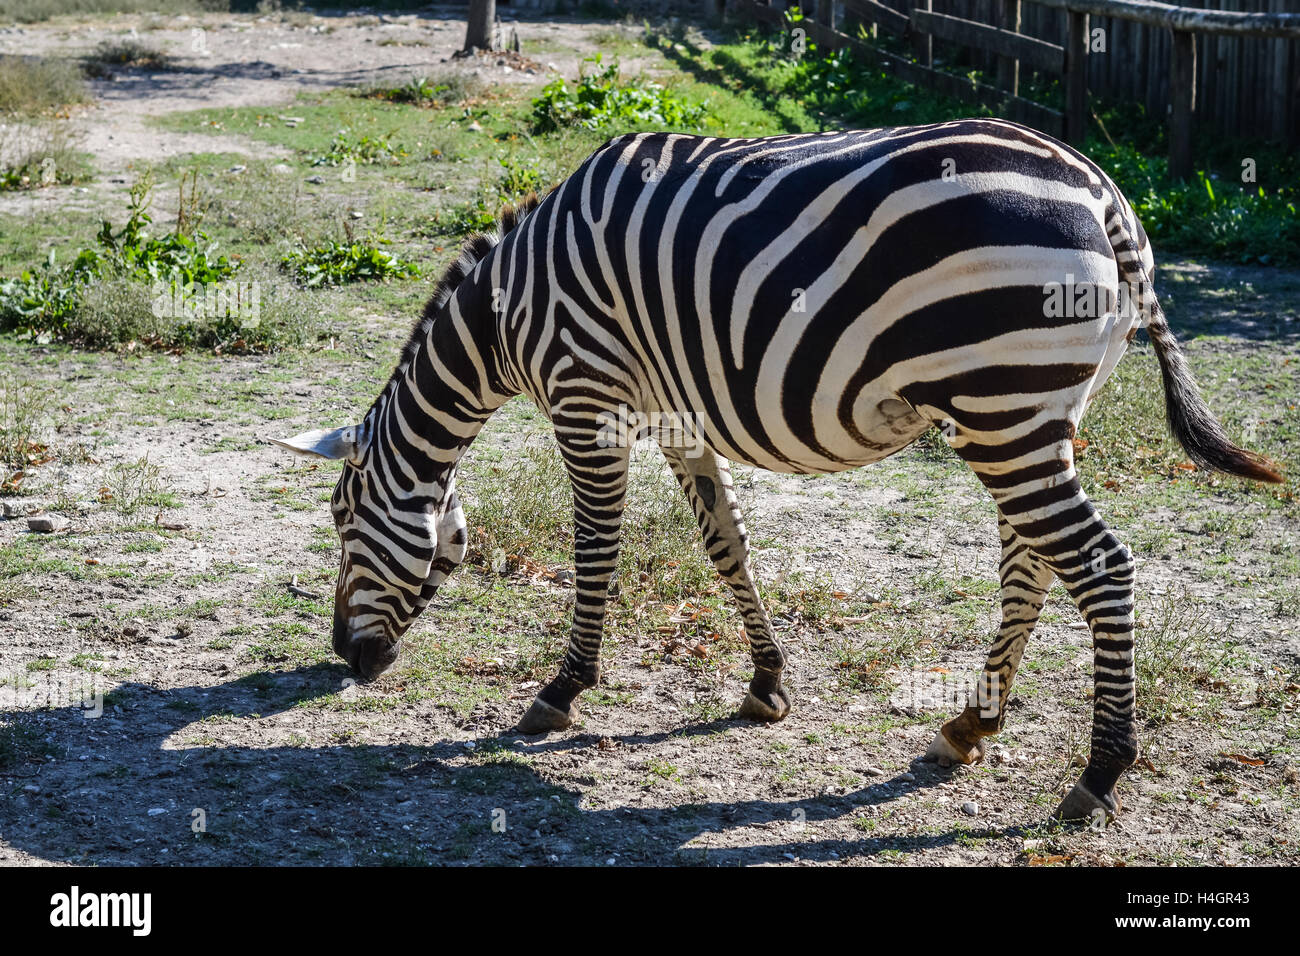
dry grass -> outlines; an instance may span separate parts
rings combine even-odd
[[[118,69],[166,70],[172,67],[171,57],[153,46],[133,38],[103,41],[83,59],[83,68],[88,75],[95,78],[108,78]]]
[[[12,55],[0,55],[0,114],[11,116],[33,116],[45,114],[88,100],[89,96],[84,80],[76,64],[66,60]]]

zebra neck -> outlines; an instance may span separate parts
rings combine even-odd
[[[449,491],[457,464],[489,417],[513,395],[502,383],[495,351],[496,329],[475,317],[491,311],[465,308],[474,298],[457,295],[433,317],[424,339],[417,344],[404,370],[375,404],[369,417],[375,446],[389,450],[392,470],[408,495],[443,499]]]

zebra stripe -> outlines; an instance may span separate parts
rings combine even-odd
[[[465,521],[453,489],[458,461],[485,421],[513,395],[527,394],[550,419],[573,487],[577,581],[570,645],[561,666],[519,725],[527,733],[569,726],[578,693],[596,684],[608,586],[617,564],[631,441],[610,441],[609,423],[653,414],[694,429],[695,446],[656,436],[699,521],[706,550],[740,605],[755,668],[741,716],[779,720],[791,706],[780,677],[786,661],[751,576],[747,538],[727,460],[792,473],[835,472],[882,460],[936,425],[987,488],[999,513],[1003,620],[970,707],[946,725],[929,750],[941,762],[978,760],[986,737],[1000,729],[1013,678],[1053,577],[1060,577],[1092,631],[1095,651],[1092,753],[1084,775],[1058,811],[1070,817],[1117,810],[1114,784],[1134,759],[1133,559],[1084,495],[1074,468],[1072,440],[1083,412],[1144,321],[1161,359],[1173,432],[1199,464],[1263,480],[1280,480],[1267,461],[1233,446],[1199,397],[1149,283],[1154,268],[1149,244],[1128,203],[1102,171],[1071,148],[1029,129],[999,120],[969,120],[918,127],[735,139],[644,133],[613,138],[549,195],[507,212],[497,233],[472,239],[434,292],[390,380],[360,426],[288,440],[295,450],[347,459],[332,505],[344,545],[335,613],[335,647],[362,675],[373,676],[394,663],[398,639],[465,553]]]

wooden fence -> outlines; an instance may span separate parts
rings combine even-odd
[[[802,24],[810,40],[833,49],[849,45],[906,81],[936,89],[1078,144],[1084,138],[1089,114],[1089,91],[1142,104],[1152,115],[1170,117],[1170,173],[1185,177],[1192,171],[1191,136],[1194,122],[1228,135],[1255,137],[1285,143],[1300,143],[1300,0],[1187,0],[1190,5],[1174,6],[1150,0],[803,0],[726,0],[734,13],[779,26],[785,7],[799,6],[811,15]],[[1022,72],[1062,79],[1064,108],[1059,110],[1022,96]],[[887,52],[871,41],[882,32],[908,40],[912,57]],[[939,69],[935,65],[984,70],[988,83]],[[872,34],[865,42],[858,39],[860,23]]]

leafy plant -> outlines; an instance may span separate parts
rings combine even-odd
[[[390,240],[374,236],[363,241],[356,241],[349,236],[342,242],[331,240],[322,245],[296,250],[284,256],[280,266],[306,287],[332,286],[361,281],[386,281],[392,278],[419,277],[419,266],[402,260],[393,254],[384,251],[378,246],[390,244]]]
[[[546,85],[532,104],[534,123],[539,131],[551,131],[573,126],[594,130],[612,126],[625,127],[642,124],[664,127],[696,129],[703,125],[708,115],[705,105],[690,102],[660,84],[644,78],[621,82],[617,59],[605,66],[600,53],[582,61],[595,65],[592,69],[582,68],[576,87],[571,87],[560,77]]]
[[[367,135],[353,136],[350,130],[345,127],[335,135],[326,153],[313,159],[312,166],[338,166],[350,160],[360,165],[399,165],[410,153],[405,147],[391,142],[389,135],[381,134],[372,137]]]
[[[531,192],[539,192],[547,186],[546,177],[536,165],[523,165],[512,158],[507,157],[499,160],[503,170],[497,185],[500,196],[507,201],[517,198]]]
[[[54,248],[43,267],[26,270],[17,278],[0,282],[0,329],[15,329],[32,333],[65,334],[69,316],[76,310],[86,285],[96,279],[113,276],[151,283],[165,283],[171,287],[209,284],[234,276],[240,264],[216,254],[216,243],[197,230],[190,236],[174,233],[158,237],[146,234],[154,178],[146,174],[131,188],[128,221],[116,232],[106,219],[96,237],[96,247],[82,249],[67,266],[58,266]]]
[[[1088,153],[1105,169],[1128,198],[1145,230],[1153,239],[1186,253],[1228,257],[1244,263],[1289,264],[1300,262],[1300,189],[1293,184],[1270,187],[1236,182],[1199,169],[1191,180],[1180,182],[1168,178],[1166,157],[1144,155],[1128,144],[1093,144]]]

